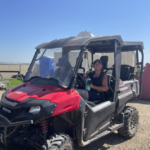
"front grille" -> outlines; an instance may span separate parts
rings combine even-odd
[[[6,107],[4,107],[5,108],[12,111],[11,112],[11,113],[8,112],[3,110],[3,107],[2,107],[0,109],[0,114],[7,118],[8,120],[12,121],[13,120],[22,113],[25,109],[24,108],[16,109],[13,110]]]

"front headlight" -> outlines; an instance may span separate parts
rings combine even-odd
[[[29,113],[38,114],[39,113],[41,109],[40,106],[34,106],[30,108]]]

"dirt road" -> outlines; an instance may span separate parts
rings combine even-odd
[[[129,103],[128,105],[132,106],[138,109],[140,117],[140,123],[138,131],[136,135],[136,136],[129,140],[127,140],[117,134],[117,130],[116,132],[106,136],[85,147],[79,147],[76,143],[75,146],[75,150],[150,150],[150,100],[140,100],[140,101],[133,103]],[[1,90],[0,93],[0,98],[3,92]]]

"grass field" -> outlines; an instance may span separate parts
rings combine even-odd
[[[16,79],[11,80],[13,79],[7,81],[11,81],[10,82],[9,88],[12,88],[22,83],[24,81],[20,80],[16,80]]]

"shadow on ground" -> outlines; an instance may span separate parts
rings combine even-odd
[[[128,140],[122,137],[117,133],[113,133],[111,134],[110,134],[90,144],[84,147],[82,147],[78,146],[78,143],[75,143],[75,150],[106,150],[110,149],[111,146],[111,148],[115,145],[117,145],[126,141]]]

